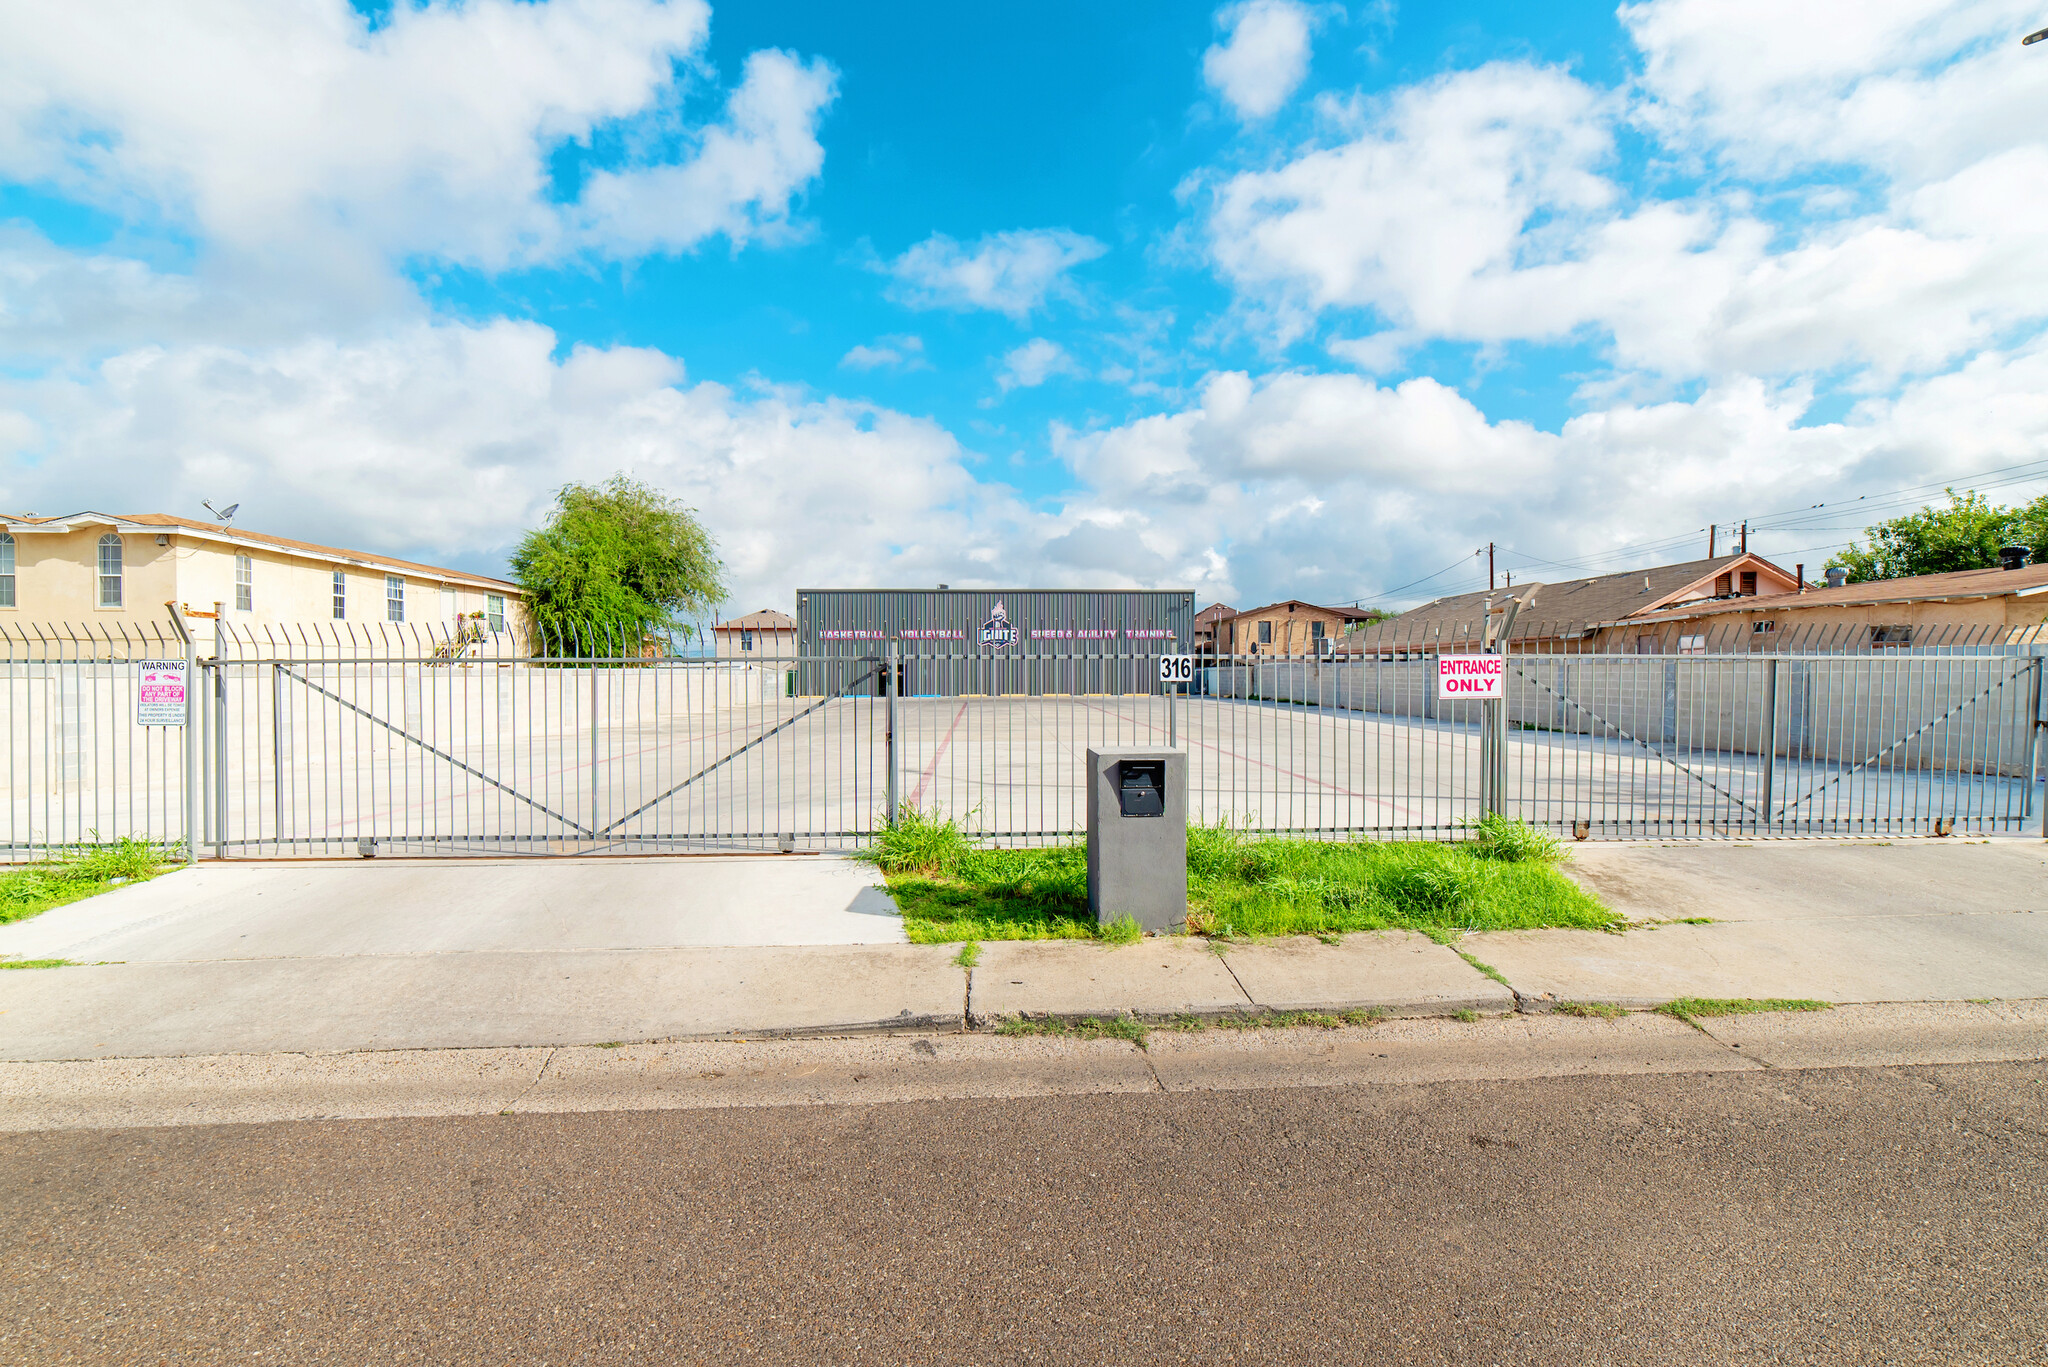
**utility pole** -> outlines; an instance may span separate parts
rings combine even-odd
[[[1716,534],[1718,530],[1718,524],[1709,526],[1709,560],[1716,558]]]
[[[1488,588],[1490,593],[1495,590],[1495,543],[1489,541],[1487,548],[1489,583]]]
[[[1748,526],[1746,518],[1741,525],[1740,542],[1740,550],[1742,554],[1747,554],[1747,544]]]

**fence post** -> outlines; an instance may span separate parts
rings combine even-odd
[[[186,711],[181,759],[184,771],[184,789],[185,863],[196,866],[199,836],[201,791],[203,782],[201,745],[199,730],[201,711],[197,644],[178,606],[174,603],[167,603],[173,624],[183,641],[186,667]]]
[[[1777,744],[1777,705],[1779,662],[1774,656],[1765,661],[1762,750],[1763,764],[1761,786],[1760,822],[1767,827],[1771,824],[1774,800],[1775,767]]]
[[[896,739],[898,679],[901,657],[900,640],[891,639],[888,643],[884,658],[886,713],[885,720],[886,824],[893,827],[898,819],[898,759]]]
[[[213,722],[212,729],[214,771],[213,780],[213,810],[212,833],[216,860],[225,859],[225,830],[228,807],[227,746],[226,730],[227,714],[227,693],[223,661],[217,656],[213,664]]]
[[[272,667],[273,816],[272,856],[280,855],[284,828],[284,751],[282,733],[283,688],[281,663],[273,662]]]
[[[2026,786],[2024,790],[2027,800],[2032,800],[2034,784],[2040,771],[2041,735],[2048,722],[2042,715],[2044,669],[2048,669],[2048,657],[2037,653],[2034,658],[2031,674],[2029,715],[2030,721]],[[2041,819],[2041,838],[2048,841],[2048,783],[2044,783]]]

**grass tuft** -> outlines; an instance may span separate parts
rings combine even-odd
[[[47,958],[45,959],[16,959],[0,960],[0,970],[9,969],[45,969],[75,966],[73,961],[60,958]]]
[[[1798,1012],[1823,1011],[1831,1008],[1832,1003],[1808,999],[1717,999],[1684,997],[1655,1008],[1658,1012],[1690,1023],[1698,1019],[1773,1012]]]
[[[76,846],[49,860],[9,868],[0,873],[0,924],[27,919],[49,909],[85,898],[119,885],[148,880],[164,870],[174,857],[170,849],[140,838],[127,837],[108,844]]]
[[[1148,1027],[1134,1016],[1126,1014],[1107,1018],[1093,1017],[1071,1021],[1052,1018],[1016,1018],[1003,1021],[995,1032],[1004,1036],[1056,1036],[1089,1039],[1115,1038],[1128,1041],[1143,1049],[1147,1043]]]
[[[1567,858],[1567,853],[1557,836],[1500,813],[1488,812],[1472,823],[1474,851],[1483,857],[1510,863],[1530,863],[1555,864]]]
[[[1189,932],[1226,940],[1277,935],[1310,935],[1329,940],[1354,931],[1408,929],[1454,938],[1463,931],[1541,928],[1619,929],[1625,922],[1513,835],[1458,844],[1419,842],[1330,842],[1262,837],[1221,825],[1188,830]],[[1098,926],[1087,910],[1086,848],[1078,841],[1035,850],[977,848],[950,819],[906,809],[862,856],[882,868],[913,943],[1092,938],[1127,944],[1139,937],[1136,926],[1120,921]],[[1509,822],[1500,831],[1527,831]]]
[[[1556,1004],[1552,1009],[1555,1014],[1587,1018],[1615,1019],[1627,1014],[1626,1009],[1614,1003],[1565,1001]]]
[[[971,969],[977,966],[980,957],[981,945],[975,941],[969,941],[962,944],[955,956],[953,962],[964,969]]]

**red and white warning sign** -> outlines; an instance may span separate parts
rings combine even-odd
[[[1498,655],[1440,655],[1437,659],[1437,697],[1441,700],[1497,700],[1504,697],[1505,659]]]

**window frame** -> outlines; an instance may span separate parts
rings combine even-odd
[[[404,576],[387,574],[385,578],[386,598],[386,622],[403,623],[406,619],[406,582]]]
[[[331,594],[331,620],[346,620],[347,594],[347,578],[344,570],[335,567],[332,571]]]
[[[0,530],[0,608],[15,608],[17,604],[16,588],[17,560],[17,542],[10,532]]]
[[[253,556],[237,553],[234,558],[234,607],[236,611],[253,612]]]
[[[486,620],[490,631],[495,634],[506,631],[506,596],[502,594],[486,594]]]
[[[125,543],[118,533],[110,532],[102,535],[96,544],[96,568],[97,606],[101,609],[119,609],[125,607]],[[114,553],[115,573],[107,574],[108,552],[110,548]],[[111,581],[112,597],[109,601],[109,581]]]
[[[1258,628],[1257,639],[1257,644],[1271,644],[1273,637],[1272,629],[1273,623],[1269,620],[1260,620],[1257,624]]]

